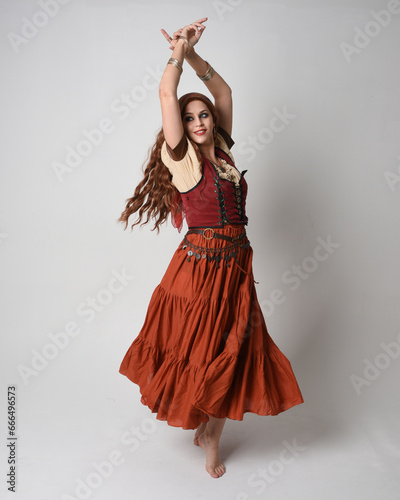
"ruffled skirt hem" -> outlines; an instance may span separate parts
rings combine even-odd
[[[271,338],[267,330],[255,290],[252,269],[252,248],[248,246],[238,250],[237,260],[229,266],[216,267],[214,263],[203,259],[188,262],[184,250],[179,246],[162,280],[153,293],[142,329],[128,350],[120,366],[120,373],[139,386],[141,395],[141,403],[149,407],[158,420],[166,421],[169,425],[186,429],[194,429],[211,417],[243,420],[244,413],[250,412],[260,415],[276,415],[304,402],[290,363]],[[194,244],[205,244],[200,235],[192,235]],[[233,235],[242,229],[228,228],[224,232]],[[206,244],[225,244],[211,241]]]

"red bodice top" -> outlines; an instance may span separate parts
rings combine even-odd
[[[207,227],[214,228],[222,227],[228,224],[247,224],[247,218],[245,208],[247,192],[247,183],[244,178],[245,171],[242,172],[238,183],[222,178],[213,164],[203,156],[202,159],[203,170],[201,179],[193,188],[188,191],[179,193],[180,197],[178,210],[172,212],[173,222],[174,226],[180,229],[182,225],[182,218],[186,217],[187,223],[189,228]],[[232,166],[236,168],[230,157],[221,148],[216,148],[216,154]]]

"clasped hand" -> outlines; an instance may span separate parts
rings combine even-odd
[[[183,28],[179,29],[173,34],[173,38],[171,38],[167,32],[163,29],[160,30],[166,39],[170,44],[170,49],[174,50],[180,35],[181,36],[187,39],[189,45],[187,51],[190,51],[197,43],[201,37],[206,27],[203,23],[209,18],[205,17],[198,20],[188,25]]]

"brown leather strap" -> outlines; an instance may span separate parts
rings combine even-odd
[[[221,239],[232,242],[235,242],[241,239],[246,236],[246,232],[243,233],[236,237],[232,237],[228,236],[218,233],[215,232],[213,228],[208,228],[204,229],[189,229],[186,235],[191,234],[199,234],[203,235],[206,239],[211,239],[216,238]]]

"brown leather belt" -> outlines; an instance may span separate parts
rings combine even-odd
[[[213,228],[207,228],[205,229],[189,229],[186,235],[191,234],[200,234],[204,236],[204,238],[210,240],[214,238],[222,239],[228,241],[232,242],[236,242],[245,237],[246,236],[246,232],[243,233],[236,237],[232,237],[228,236],[218,233],[215,232]],[[210,237],[209,232],[211,232],[211,236]]]

